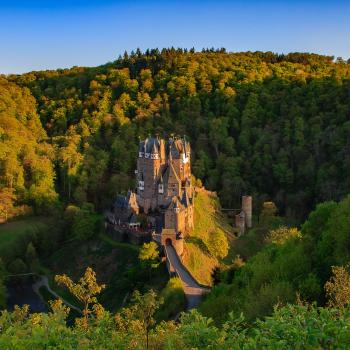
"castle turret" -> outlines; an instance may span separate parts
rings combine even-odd
[[[239,236],[243,235],[245,232],[246,222],[245,224],[246,216],[244,211],[241,211],[239,214],[235,215],[235,224],[236,226],[239,230]]]
[[[142,211],[147,214],[152,211],[164,212],[174,197],[178,198],[180,211],[179,216],[172,221],[172,226],[167,228],[171,228],[175,229],[175,222],[181,222],[175,231],[183,231],[190,230],[193,226],[193,193],[191,183],[190,154],[190,144],[183,138],[170,138],[167,142],[157,137],[149,137],[139,143],[139,156],[137,162],[137,168],[135,172],[137,179],[137,202]],[[185,197],[183,191],[185,191]]]
[[[251,228],[252,226],[252,196],[242,196],[242,211],[244,212],[245,216],[245,223],[247,228]]]

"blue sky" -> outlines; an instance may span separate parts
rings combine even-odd
[[[347,60],[350,56],[350,2],[340,1],[311,1],[306,0],[284,1],[205,1],[155,1],[59,0],[0,1],[0,73],[20,73],[33,70],[62,68],[74,66],[95,66],[114,60],[126,50],[169,47],[194,47],[199,50],[204,47],[224,47],[230,51],[270,51],[282,53],[298,51],[340,56]]]

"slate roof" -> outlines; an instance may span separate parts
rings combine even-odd
[[[157,138],[149,137],[150,138],[146,138],[146,140],[140,142],[139,145],[139,152],[152,153],[157,153],[159,152],[160,144],[159,140]]]
[[[179,210],[182,206],[181,203],[178,198],[177,196],[174,196],[171,201],[167,209],[172,209],[179,208]]]
[[[128,208],[128,200],[126,196],[121,195],[117,195],[116,201],[115,201],[114,205],[115,207],[120,209],[124,209]]]
[[[138,224],[140,223],[137,216],[138,215],[132,214],[131,215],[129,218],[128,222],[131,224]]]
[[[186,153],[186,154],[190,153],[190,146],[185,137],[183,138],[169,138],[166,144],[166,152],[168,156],[170,155],[176,159],[180,158],[181,153]],[[159,153],[160,149],[160,139],[153,137],[147,137],[144,141],[140,141],[139,146],[139,152],[150,153]]]
[[[174,177],[178,183],[180,180],[174,168],[172,163],[170,161],[170,163],[167,167],[165,171],[164,176],[165,183],[169,183],[169,179],[170,177]]]

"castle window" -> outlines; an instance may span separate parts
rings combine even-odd
[[[151,159],[158,159],[159,158],[158,153],[153,154],[152,152],[151,157]]]
[[[158,187],[158,192],[159,194],[163,194],[164,193],[164,189],[163,184],[159,184]]]
[[[139,190],[142,190],[143,192],[144,188],[144,181],[139,181],[139,187],[138,185]]]
[[[189,160],[189,156],[188,158],[184,152],[182,155],[182,160],[185,165]]]

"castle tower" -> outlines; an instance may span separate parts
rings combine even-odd
[[[245,223],[247,228],[251,228],[252,226],[252,196],[242,196],[242,211],[244,212],[245,216]]]
[[[119,223],[132,224],[131,219],[136,218],[139,212],[147,214],[148,225],[147,230],[153,231],[152,238],[162,245],[172,244],[180,256],[183,252],[183,237],[193,229],[194,203],[194,194],[191,182],[190,153],[190,145],[185,138],[174,137],[166,141],[157,137],[149,137],[140,142],[137,163],[137,167],[135,171],[137,183],[137,195],[130,191],[127,196],[119,196],[116,202],[115,217]]]
[[[245,224],[246,218],[246,216],[243,210],[239,214],[235,215],[235,225],[239,230],[239,236],[243,235],[245,232],[246,222]]]
[[[171,138],[167,141],[162,139],[150,137],[139,143],[139,156],[137,162],[137,169],[135,173],[137,176],[137,203],[140,209],[147,214],[152,210],[159,214],[164,215],[164,229],[172,230],[178,234],[180,232],[184,233],[193,229],[193,193],[191,183],[190,154],[190,146],[185,138]]]
[[[157,183],[161,165],[160,154],[160,143],[158,139],[154,138],[148,138],[144,141],[140,142],[139,151],[139,155],[137,163],[138,192],[137,191],[140,204],[143,208],[146,213],[151,209],[154,209],[157,203],[156,197],[158,192],[158,185]]]

